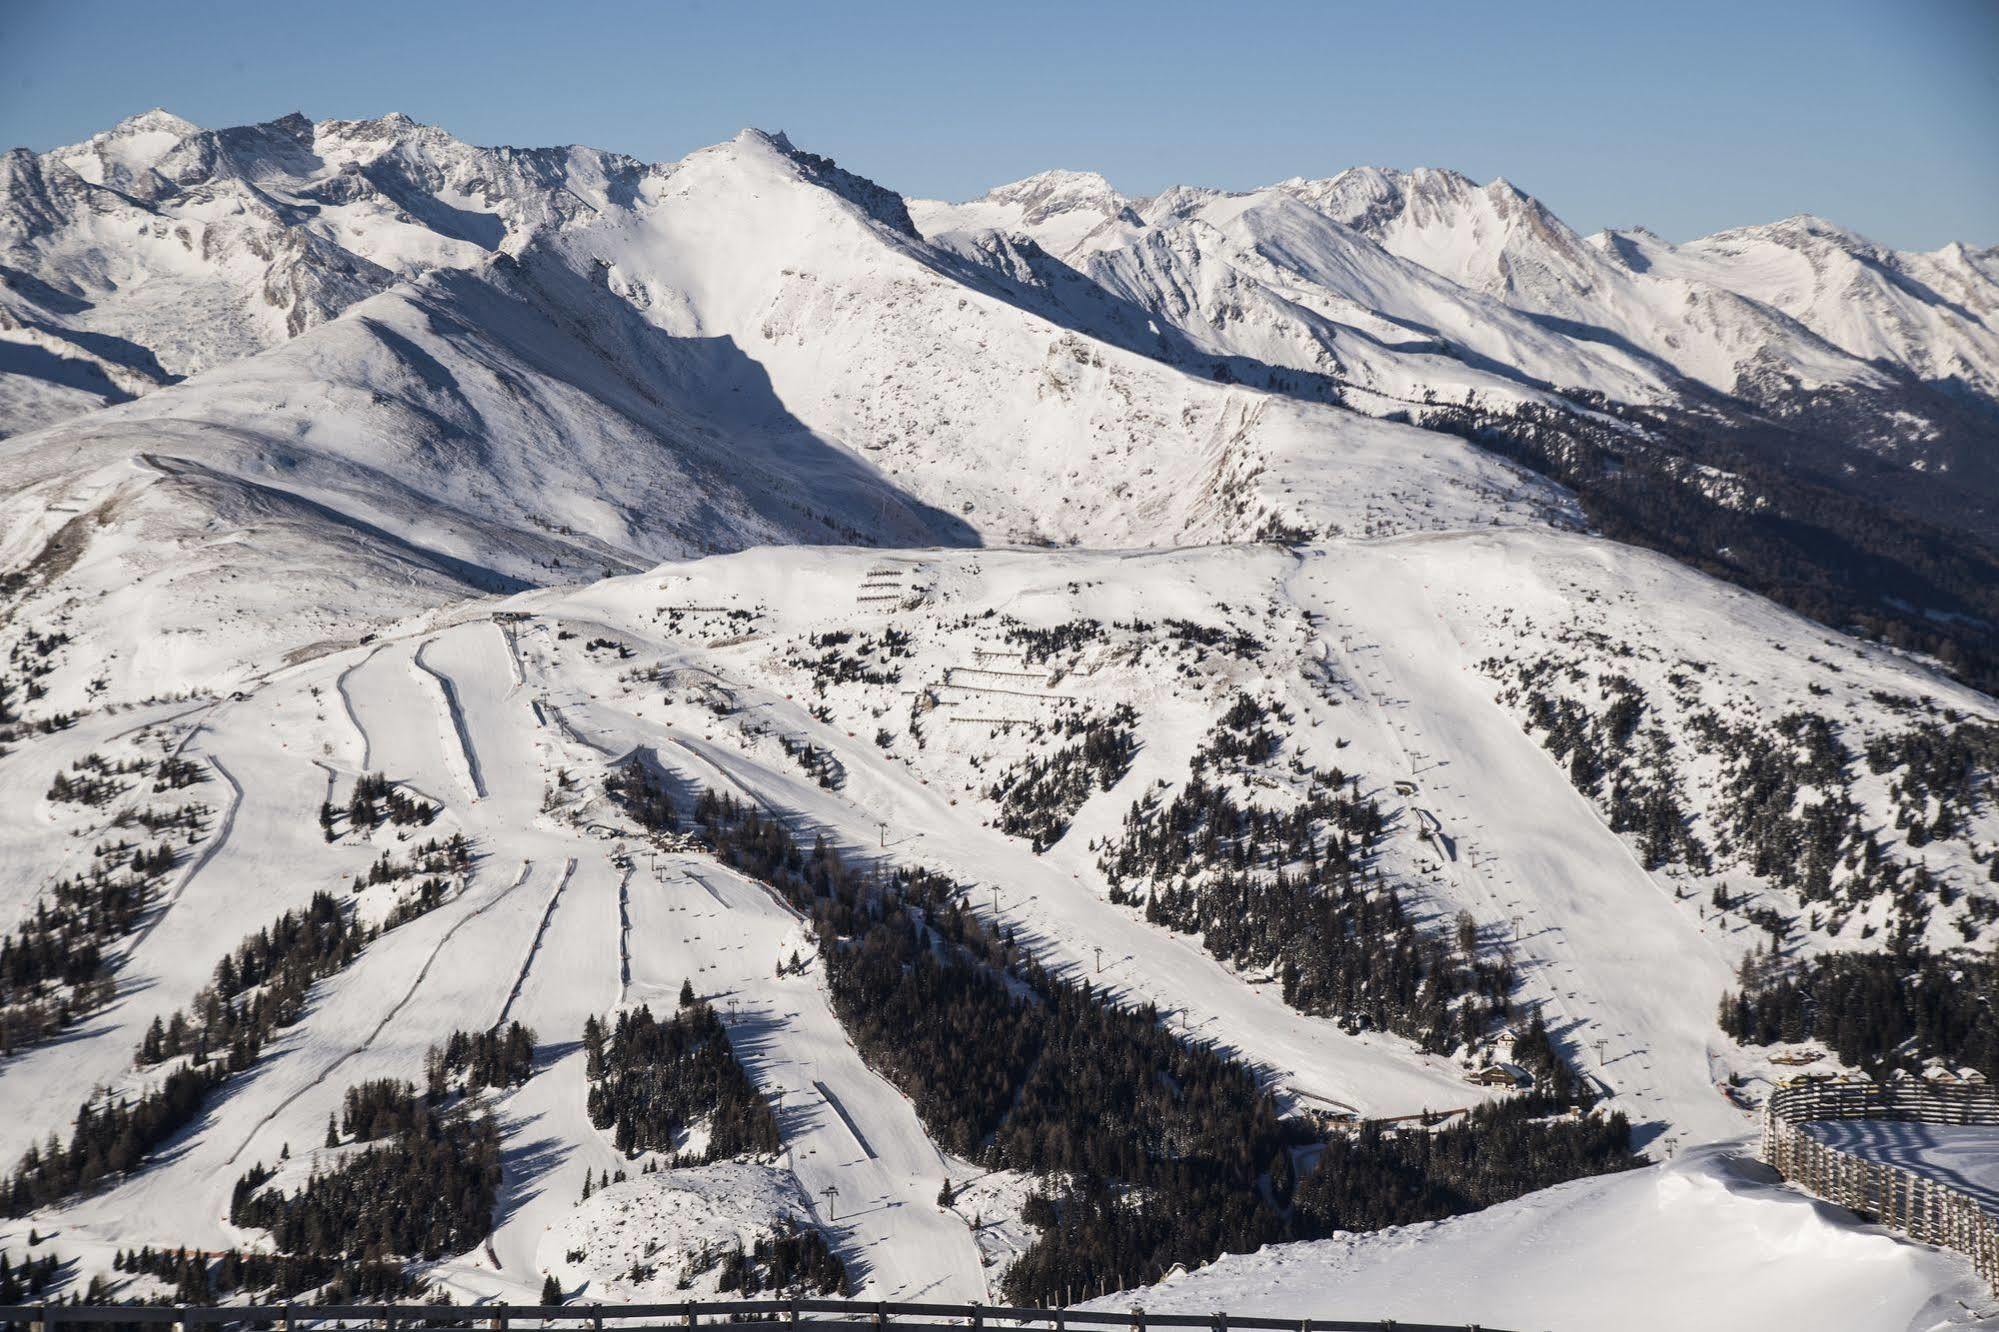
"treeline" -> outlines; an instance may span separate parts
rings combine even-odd
[[[594,1016],[587,1020],[583,1034],[590,1119],[598,1128],[612,1130],[616,1149],[628,1156],[659,1151],[687,1164],[777,1153],[782,1148],[776,1118],[737,1061],[719,1017],[684,984],[678,1011],[661,1021],[645,1006],[619,1012],[609,1025]],[[681,1159],[678,1145],[695,1127],[706,1127],[706,1147]]]
[[[1953,959],[1922,951],[1825,953],[1785,966],[1752,957],[1744,962],[1740,989],[1723,996],[1718,1017],[1724,1032],[1747,1044],[1818,1041],[1844,1064],[1882,1077],[1899,1070],[1918,1074],[1933,1057],[1954,1069],[1970,1067],[1999,1082],[1999,964],[1992,959]]]
[[[1178,1262],[1193,1265],[1277,1240],[1315,1236],[1317,1222],[1271,1192],[1272,1170],[1318,1140],[1304,1121],[1282,1119],[1250,1070],[1210,1048],[1176,1040],[1153,1009],[1126,1010],[1084,985],[1058,979],[963,906],[964,886],[919,868],[880,875],[855,872],[822,841],[806,852],[776,822],[731,798],[702,794],[692,822],[724,861],[766,882],[815,921],[835,1008],[868,1064],[910,1096],[930,1135],[944,1148],[997,1168],[1013,1168],[1066,1181],[1030,1218],[1042,1234],[1007,1277],[1005,1294],[1017,1303],[1049,1305],[1150,1281]],[[1534,1152],[1506,1155],[1483,1186],[1498,1192],[1516,1165],[1518,1192],[1541,1186],[1549,1162],[1589,1153],[1552,1140],[1600,1132],[1600,1121],[1562,1119],[1523,1130],[1551,1138]]]

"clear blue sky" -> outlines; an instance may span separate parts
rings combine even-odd
[[[330,0],[308,6],[280,0],[0,0],[0,143],[46,149],[158,104],[209,127],[268,119],[295,109],[319,119],[403,111],[478,143],[582,143],[668,160],[752,125],[770,128],[908,195],[958,198],[1050,166],[1098,169],[1129,194],[1183,182],[1239,188],[1361,164],[1453,166],[1481,180],[1503,174],[1583,230],[1644,223],[1672,240],[1797,212],[1818,212],[1896,246],[1930,248],[1950,239],[1999,244],[1999,0],[1682,0],[1678,3],[1205,3],[980,3],[826,0],[822,3]]]

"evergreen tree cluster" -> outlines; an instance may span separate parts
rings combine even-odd
[[[500,1028],[476,1032],[454,1031],[441,1047],[432,1047],[426,1057],[426,1080],[430,1099],[440,1103],[454,1086],[466,1093],[485,1088],[502,1090],[523,1084],[534,1074],[535,1033],[516,1021]]]
[[[834,752],[808,741],[781,734],[779,738],[783,751],[823,788],[836,790],[844,786],[846,771]]]
[[[782,1146],[775,1116],[738,1063],[718,1015],[684,986],[679,1010],[662,1022],[645,1006],[619,1012],[609,1025],[592,1016],[584,1030],[589,1116],[598,1128],[612,1130],[616,1149],[630,1157],[642,1152],[662,1152],[677,1157],[677,1147],[691,1128],[707,1126],[707,1147],[688,1164],[778,1153]]]
[[[490,1114],[473,1115],[468,1107],[439,1110],[407,1085],[369,1084],[349,1090],[344,1108],[353,1138],[371,1145],[316,1173],[291,1193],[265,1188],[271,1173],[259,1166],[240,1179],[233,1190],[230,1224],[267,1230],[278,1252],[296,1258],[389,1264],[403,1258],[433,1260],[470,1249],[489,1235],[501,1176],[499,1131]]]
[[[1890,784],[1890,795],[1897,807],[1895,826],[1904,832],[1910,846],[1917,847],[1958,836],[1972,813],[1992,799],[1999,766],[1999,726],[1947,714],[1941,719],[1927,718],[1906,729],[1870,739],[1865,749],[1867,767],[1876,775],[1900,773]],[[1988,877],[1999,883],[1999,854],[1988,861]]]
[[[1335,1018],[1350,1030],[1394,1030],[1436,1054],[1474,1043],[1494,1024],[1506,1020],[1517,977],[1502,956],[1484,958],[1461,949],[1454,939],[1423,931],[1413,922],[1392,888],[1359,874],[1338,874],[1314,880],[1310,869],[1299,875],[1281,871],[1269,878],[1223,871],[1194,887],[1172,883],[1154,889],[1146,904],[1147,920],[1201,936],[1206,949],[1240,969],[1274,970],[1286,1003],[1300,1011]]]
[[[131,1102],[121,1098],[101,1107],[88,1103],[79,1108],[67,1147],[52,1132],[45,1146],[28,1148],[5,1184],[5,1215],[19,1216],[93,1188],[107,1177],[133,1170],[153,1149],[195,1121],[210,1090],[228,1075],[220,1065],[188,1066],[173,1071],[161,1085]]]
[[[747,1250],[741,1244],[699,1252],[691,1258],[683,1275],[684,1282],[713,1270],[717,1272],[717,1291],[745,1299],[774,1295],[787,1298],[841,1296],[849,1293],[847,1271],[816,1228],[785,1221],[772,1235],[759,1236]]]
[[[380,772],[362,774],[356,781],[345,812],[350,830],[357,832],[372,831],[386,822],[395,826],[428,826],[440,811],[439,806],[407,793]],[[331,802],[324,802],[320,812],[320,823],[329,841],[335,836],[335,824],[339,813]]]
[[[1643,1163],[1629,1151],[1629,1127],[1622,1113],[1545,1121],[1554,1104],[1538,1095],[1481,1103],[1460,1119],[1439,1128],[1412,1132],[1365,1123],[1354,1137],[1334,1136],[1294,1193],[1299,1228],[1314,1234],[1372,1230],[1468,1213],[1565,1181],[1632,1168]]]
[[[139,1063],[149,1065],[187,1054],[197,1066],[220,1053],[228,1073],[249,1068],[272,1033],[299,1020],[312,985],[350,965],[374,934],[328,892],[320,890],[303,909],[283,913],[275,922],[250,936],[218,962],[211,984],[196,996],[191,1013],[176,1011],[167,1022],[156,1019],[141,1043]]]
[[[1320,770],[1291,759],[1289,775],[1303,784],[1302,796],[1287,811],[1237,799],[1228,779],[1269,769],[1281,744],[1268,723],[1282,712],[1244,693],[1235,699],[1197,752],[1188,780],[1168,801],[1134,801],[1120,836],[1107,842],[1098,860],[1116,902],[1143,904],[1148,921],[1201,937],[1207,951],[1241,969],[1275,973],[1288,1004],[1306,1012],[1335,1017],[1352,1030],[1371,1028],[1397,1031],[1436,1053],[1469,1043],[1506,1015],[1515,977],[1504,959],[1479,957],[1475,931],[1461,941],[1426,933],[1411,919],[1395,892],[1365,865],[1387,824],[1378,804],[1338,769]]]
[[[100,808],[129,787],[120,778],[144,772],[150,766],[145,760],[135,759],[113,762],[92,751],[74,761],[69,771],[58,771],[46,795],[51,802],[80,804]]]
[[[443,841],[432,839],[407,850],[400,861],[389,851],[385,851],[358,880],[358,887],[365,888],[423,875],[437,876],[462,874],[471,868],[472,858],[470,843],[458,832]]]
[[[18,1265],[5,1250],[0,1250],[0,1305],[18,1305],[41,1302],[41,1297],[59,1282],[65,1261],[52,1251],[36,1256],[31,1253],[23,1256]]]
[[[203,765],[181,757],[177,754],[170,754],[160,760],[156,770],[152,789],[155,794],[180,789],[206,781],[208,776],[207,770]]]
[[[1898,1070],[1917,1073],[1934,1057],[1953,1069],[1970,1067],[1999,1082],[1999,962],[1991,958],[1955,958],[1915,950],[1823,953],[1787,966],[1751,957],[1740,971],[1741,990],[1723,996],[1718,1016],[1724,1032],[1749,1045],[1812,1040],[1822,1043],[1844,1064],[1881,1078]]]
[[[1511,1047],[1511,1060],[1535,1077],[1535,1095],[1542,1104],[1574,1106],[1586,1109],[1595,1103],[1595,1089],[1588,1079],[1576,1073],[1556,1047],[1542,1016],[1537,1011],[1524,1030],[1516,1032]]]
[[[1044,756],[1030,756],[1011,769],[985,793],[999,804],[997,826],[1009,835],[1029,838],[1037,855],[1061,839],[1082,804],[1096,791],[1110,790],[1129,770],[1138,748],[1134,733],[1137,717],[1130,704],[1121,704],[1107,717],[1071,717],[1065,720],[1064,734],[1082,737]]]
[[[638,757],[634,757],[621,766],[613,769],[605,780],[606,793],[613,802],[643,827],[654,832],[673,832],[678,826],[671,797],[649,769]]]
[[[1641,856],[1649,870],[1677,862],[1704,871],[1710,866],[1709,849],[1691,832],[1689,819],[1676,794],[1677,777],[1669,764],[1667,739],[1659,727],[1643,725],[1648,704],[1643,690],[1624,674],[1598,673],[1595,684],[1606,701],[1597,712],[1571,697],[1549,691],[1560,668],[1552,654],[1521,665],[1516,682],[1502,697],[1525,709],[1528,733],[1541,733],[1544,746],[1567,770],[1571,785],[1601,808],[1614,831],[1638,836]],[[1490,659],[1481,666],[1491,674],[1498,674],[1500,663]]]
[[[790,664],[808,671],[815,696],[823,696],[829,687],[857,684],[892,685],[902,682],[902,670],[896,661],[911,656],[908,632],[890,627],[878,638],[870,633],[842,630],[814,634],[808,642],[814,654],[792,658]]]
[[[113,988],[106,947],[134,930],[179,856],[165,841],[148,848],[122,841],[98,845],[90,869],[58,881],[36,901],[32,915],[0,940],[0,1055],[43,1041],[110,999]]]
[[[390,1299],[407,1295],[421,1287],[405,1273],[402,1263],[347,1263],[338,1257],[299,1257],[233,1249],[217,1254],[182,1249],[154,1250],[149,1246],[116,1254],[113,1270],[153,1277],[172,1286],[172,1303],[199,1305],[214,1304],[240,1294],[259,1294],[282,1300],[317,1289],[323,1302],[331,1304]]]

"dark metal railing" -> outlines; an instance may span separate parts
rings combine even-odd
[[[35,1332],[179,1328],[183,1332],[232,1326],[302,1332],[306,1329],[362,1328],[394,1330],[461,1329],[465,1332],[525,1332],[539,1328],[621,1332],[677,1332],[704,1327],[719,1332],[855,1332],[869,1328],[898,1332],[1012,1332],[1037,1327],[1056,1332],[1153,1332],[1158,1329],[1205,1329],[1209,1332],[1498,1332],[1478,1325],[1290,1317],[1149,1313],[1140,1308],[1120,1312],[819,1299],[728,1301],[672,1304],[466,1305],[328,1305],[294,1304],[227,1306],[79,1305],[0,1306],[0,1323],[33,1328]]]

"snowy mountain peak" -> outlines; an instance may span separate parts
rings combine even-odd
[[[1023,209],[1023,221],[1031,225],[1060,214],[1079,210],[1091,212],[1102,218],[1112,216],[1126,205],[1127,201],[1100,173],[1059,170],[1046,171],[992,189],[984,198],[992,202],[1017,205]]]
[[[72,170],[91,184],[125,187],[188,138],[200,132],[196,125],[161,108],[154,108],[125,118],[112,128],[82,142],[53,150],[48,156]]]
[[[1115,190],[1106,178],[1095,172],[1048,170],[996,187],[979,198],[958,205],[932,201],[910,201],[910,212],[925,236],[992,230],[1015,232],[1030,237],[1052,255],[1067,256],[1087,247],[1102,232],[1116,222],[1137,223],[1132,201]]]

